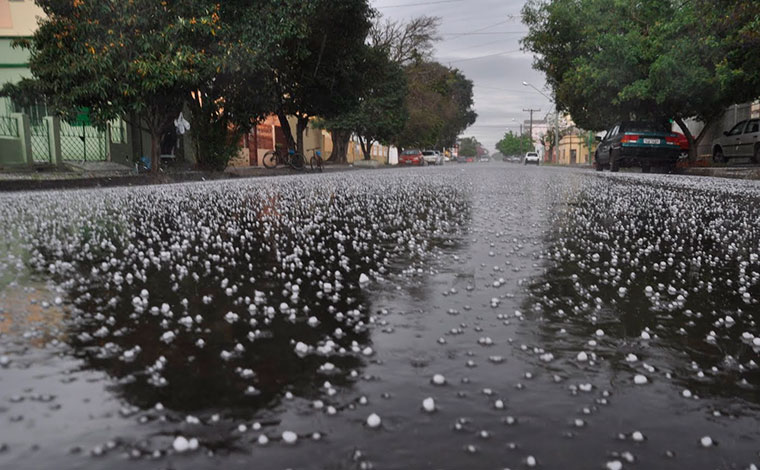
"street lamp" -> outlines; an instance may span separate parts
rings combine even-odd
[[[558,151],[559,145],[559,112],[557,103],[555,99],[553,99],[531,84],[525,81],[521,83],[525,86],[530,87],[551,101],[554,102],[555,106],[556,115],[555,116],[555,150],[557,153],[557,160],[559,155]]]

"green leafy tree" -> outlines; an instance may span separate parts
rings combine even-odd
[[[399,88],[391,86],[378,86],[377,74],[384,75],[383,69],[388,61],[397,65],[407,65],[413,62],[429,59],[432,55],[434,42],[439,39],[437,29],[440,23],[440,18],[424,16],[414,18],[406,22],[384,19],[378,14],[373,20],[367,38],[367,42],[373,52],[367,51],[369,55],[381,53],[387,58],[383,61],[375,61],[375,65],[369,63],[363,69],[360,99],[377,103],[380,98],[377,91],[384,90],[390,94],[383,100],[387,104],[398,100],[399,92],[407,93],[406,81],[397,76],[388,77],[390,81],[398,84]],[[362,116],[367,117],[367,113],[350,109],[345,114],[320,123],[331,132],[333,146],[330,161],[341,163],[346,162],[349,139],[358,127],[374,125],[370,122],[360,123]],[[389,108],[386,123],[394,125],[407,122],[408,112],[401,104],[395,111],[394,117]],[[383,143],[394,143],[395,137],[401,130],[395,129],[396,135],[389,137],[386,133]],[[392,71],[393,67],[388,63],[387,68]],[[386,131],[391,126],[384,125]],[[366,148],[372,148],[366,144],[362,145]],[[378,67],[379,72],[375,71],[374,67]]]
[[[273,59],[279,57],[279,43],[302,40],[306,37],[300,25],[304,22],[303,16],[311,10],[303,8],[303,2],[296,0],[260,0],[254,9],[247,0],[227,0],[217,5],[222,27],[215,37],[215,41],[208,43],[205,51],[213,61],[214,73],[207,75],[192,93],[188,103],[192,116],[191,133],[194,139],[199,166],[208,169],[223,169],[238,151],[240,140],[245,133],[276,109],[275,91],[275,81],[271,72]]]
[[[303,152],[303,133],[312,117],[332,118],[357,105],[363,86],[361,64],[364,58],[365,42],[370,26],[372,12],[366,0],[316,0],[308,2],[290,0],[298,10],[295,17],[300,20],[291,26],[299,34],[289,35],[280,41],[270,62],[273,86],[271,98],[289,146]],[[295,138],[286,116],[295,116],[297,121]]]
[[[201,2],[158,2],[151,0],[105,0],[96,2],[79,0],[37,0],[48,18],[42,19],[33,38],[19,42],[31,50],[30,68],[38,82],[38,89],[64,117],[72,117],[80,107],[89,107],[93,118],[100,124],[121,116],[136,116],[141,126],[145,126],[152,138],[151,154],[153,169],[158,170],[161,136],[171,128],[191,90],[214,72],[214,62],[206,52],[206,45],[214,40],[221,27],[217,5]]]
[[[531,138],[528,134],[519,135],[509,131],[504,136],[496,145],[497,150],[501,152],[504,155],[519,155],[525,152],[533,150],[533,143]]]
[[[401,66],[389,59],[385,51],[375,47],[368,47],[362,68],[365,72],[364,84],[366,88],[358,104],[349,111],[335,118],[324,123],[325,127],[358,136],[365,160],[371,159],[371,148],[376,141],[388,145],[404,127],[408,116],[404,107],[407,89],[406,80]]]
[[[481,146],[480,142],[474,137],[464,137],[459,142],[459,155],[466,157],[474,157],[478,156],[478,150]]]
[[[409,112],[409,120],[397,140],[401,147],[419,147],[423,148],[451,146],[455,143],[456,137],[476,120],[477,115],[472,108],[472,83],[458,70],[449,68],[437,62],[419,62],[407,66],[405,70],[409,87],[409,93],[407,99],[407,108]]]
[[[621,118],[675,119],[691,143],[691,158],[695,158],[697,145],[705,135],[693,136],[684,121],[693,116],[708,125],[733,103],[752,100],[760,94],[757,61],[747,47],[756,36],[757,10],[748,0],[699,0],[691,2],[666,2],[655,0],[632,2],[621,0],[530,0],[523,9],[523,17],[530,30],[523,43],[524,47],[535,54],[534,67],[544,72],[562,110],[568,111],[580,127],[599,130]]]

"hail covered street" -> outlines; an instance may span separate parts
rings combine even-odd
[[[524,469],[756,469],[760,450],[760,184],[670,175],[615,174],[499,163],[369,171],[130,188],[0,194],[0,469]]]

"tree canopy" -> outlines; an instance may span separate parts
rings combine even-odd
[[[530,0],[523,9],[523,18],[530,30],[523,43],[525,49],[535,54],[534,68],[544,72],[561,109],[569,112],[580,127],[598,130],[621,118],[673,118],[679,123],[695,149],[695,142],[683,120],[693,117],[707,123],[720,116],[728,105],[756,98],[760,93],[760,76],[756,56],[750,57],[751,41],[756,41],[757,7],[749,0],[699,0],[687,2],[648,0],[633,2],[622,0]]]
[[[402,22],[383,18],[378,15],[369,32],[369,41],[371,45],[383,51],[391,61],[403,65],[407,65],[414,62],[429,61],[432,55],[434,44],[439,39],[438,30],[441,21],[439,17],[422,16],[413,18],[407,22]]]
[[[302,134],[311,119],[317,117],[335,126],[334,141],[347,140],[351,133],[358,134],[368,150],[373,141],[433,148],[452,145],[461,131],[474,122],[472,83],[461,72],[430,61],[440,19],[422,16],[405,23],[377,19],[367,0],[260,0],[253,9],[246,0],[183,0],[172,2],[104,0],[100,2],[60,0],[36,0],[46,14],[32,38],[18,42],[30,50],[30,68],[35,77],[3,90],[17,98],[41,94],[59,115],[73,117],[85,106],[99,126],[121,116],[151,134],[154,171],[158,168],[161,137],[170,130],[181,110],[192,111],[191,131],[199,150],[199,164],[208,168],[222,168],[236,151],[238,137],[268,115],[277,114],[290,146],[303,152]],[[287,120],[291,115],[297,120],[295,137]]]
[[[62,115],[73,116],[80,107],[88,107],[96,121],[103,122],[125,115],[137,115],[147,126],[154,138],[153,163],[157,169],[160,135],[172,125],[190,91],[210,76],[214,68],[207,47],[222,30],[218,7],[200,2],[157,2],[149,0],[87,2],[58,0],[37,0],[48,17],[42,21],[32,39],[21,42],[31,50],[30,67],[37,81],[35,88],[44,95]]]
[[[452,146],[456,141],[457,136],[476,121],[477,115],[473,109],[473,83],[458,70],[449,68],[437,62],[420,62],[406,66],[406,74],[409,85],[409,93],[407,99],[407,108],[409,112],[409,119],[404,129],[398,137],[398,144],[403,147],[438,148]]]
[[[459,155],[467,157],[476,157],[478,154],[478,150],[481,146],[480,142],[474,137],[463,137],[459,142]]]
[[[439,18],[423,16],[405,22],[389,21],[377,16],[368,34],[368,47],[362,67],[359,104],[334,118],[323,121],[322,125],[331,131],[333,136],[333,161],[343,161],[350,134],[357,135],[367,159],[373,141],[405,147],[436,148],[452,146],[461,132],[475,121],[476,115],[472,108],[473,100],[472,82],[459,71],[430,60],[434,43],[438,38]]]
[[[296,17],[302,20],[294,25],[302,34],[287,37],[276,49],[271,60],[271,72],[274,107],[290,145],[295,144],[303,154],[301,138],[310,118],[317,116],[330,119],[356,106],[364,88],[362,62],[365,58],[366,47],[365,42],[370,27],[373,13],[366,0],[316,0],[308,2],[291,0],[303,10],[296,13]],[[298,121],[296,139],[292,135],[286,116],[295,116]]]
[[[389,145],[403,129],[408,117],[405,105],[407,90],[406,79],[402,67],[388,57],[385,51],[373,46],[366,49],[366,57],[360,68],[365,73],[364,82],[365,89],[357,105],[346,112],[325,122],[324,126],[334,130],[340,130],[356,134],[360,141],[365,159],[370,159],[370,152],[374,141]]]
[[[509,131],[504,136],[496,145],[497,150],[506,156],[516,155],[520,155],[525,152],[533,150],[533,144],[531,136],[524,134],[520,135]]]

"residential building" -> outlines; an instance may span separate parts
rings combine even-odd
[[[590,164],[593,162],[593,156],[596,148],[596,144],[593,133],[580,131],[576,130],[570,134],[566,135],[560,139],[560,143],[558,149],[558,164],[563,165]]]
[[[67,162],[76,163],[109,161],[131,166],[142,156],[151,155],[151,140],[149,134],[138,126],[133,119],[118,119],[109,124],[106,129],[99,129],[89,124],[89,117],[85,111],[77,122],[64,122],[51,114],[44,100],[23,109],[8,98],[0,98],[0,166],[30,166],[59,165]],[[14,40],[32,37],[44,12],[33,0],[0,0],[0,86],[32,76],[29,66],[29,51],[12,47]],[[172,158],[179,154],[192,161],[192,150],[187,137],[167,136],[162,140],[162,151]]]
[[[29,52],[23,49],[11,47],[13,42],[18,39],[31,37],[36,29],[38,18],[44,16],[44,12],[31,0],[20,1],[0,0],[0,86],[8,82],[16,82],[22,78],[31,76],[28,64]],[[4,107],[0,111],[5,111]]]

